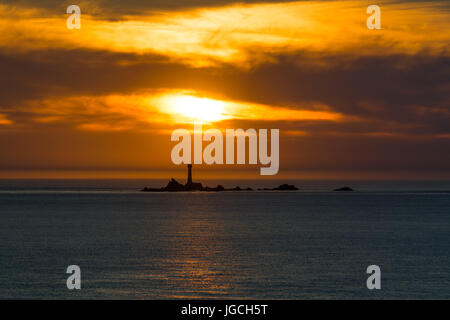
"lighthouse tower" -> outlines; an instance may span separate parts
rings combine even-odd
[[[185,186],[187,190],[185,191],[199,191],[203,190],[203,187],[201,183],[196,183],[192,181],[192,164],[188,164],[188,176],[186,186]]]
[[[188,164],[188,173],[187,184],[185,185],[192,185],[192,164]]]

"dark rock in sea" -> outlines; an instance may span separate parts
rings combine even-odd
[[[283,184],[276,188],[271,189],[273,190],[278,191],[292,191],[299,190],[298,188],[293,185]]]
[[[214,188],[206,186],[205,188],[201,183],[193,182],[192,179],[192,165],[188,165],[188,174],[187,183],[184,185],[172,178],[169,182],[166,187],[160,188],[150,188],[146,187],[140,191],[147,192],[182,192],[199,191],[214,192],[227,191],[230,189],[225,189],[221,184]],[[236,188],[231,190],[237,190]],[[239,190],[241,190],[238,186]]]
[[[172,192],[189,191],[187,187],[181,184],[174,179],[172,178],[169,182],[166,187],[160,188],[145,188],[141,190],[144,192]]]
[[[253,191],[253,189],[249,187],[243,189],[238,186],[230,189],[225,189],[221,184],[216,187],[203,187],[202,183],[193,182],[192,177],[192,165],[188,165],[188,172],[187,183],[184,185],[180,183],[173,178],[169,182],[166,187],[160,188],[150,188],[146,187],[141,191],[146,192],[167,192],[200,191],[212,192],[231,191]],[[263,190],[270,191],[287,191],[300,190],[293,185],[283,184],[278,187],[272,189],[264,188]]]
[[[218,186],[214,188],[210,187],[206,187],[201,190],[202,191],[212,192],[216,192],[225,191],[225,189],[222,185],[218,185]]]
[[[334,191],[339,191],[350,192],[354,191],[352,188],[348,187],[344,187],[336,189],[332,190]]]
[[[193,182],[189,184],[187,184],[185,185],[186,191],[204,191],[204,189],[201,183],[197,183]]]
[[[188,190],[187,186],[181,184],[174,179],[172,178],[164,189],[164,191],[172,192],[187,191],[189,191]]]
[[[261,191],[294,191],[299,190],[296,186],[287,184],[283,184],[279,186],[274,188],[259,188],[256,190]]]
[[[162,192],[164,191],[163,189],[165,188],[152,188],[146,187],[144,188],[140,191],[145,192]]]

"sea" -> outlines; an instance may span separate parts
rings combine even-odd
[[[316,299],[450,299],[450,181],[282,181],[298,186],[299,191],[272,191],[149,193],[139,192],[144,186],[163,187],[168,181],[156,180],[0,180],[0,299]],[[79,266],[81,273],[81,290],[69,290],[67,286],[67,268],[73,265]],[[274,181],[229,181],[221,182],[227,187],[274,187],[282,183]],[[367,268],[373,265],[380,267],[380,289],[367,289]],[[346,186],[352,187],[355,192],[336,192],[332,190]]]

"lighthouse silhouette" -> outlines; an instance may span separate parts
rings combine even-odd
[[[188,164],[188,173],[187,184],[185,185],[192,185],[192,164]]]
[[[185,186],[186,187],[188,191],[199,191],[203,189],[202,185],[201,183],[197,183],[192,181],[192,164],[188,164],[188,175],[187,182]]]

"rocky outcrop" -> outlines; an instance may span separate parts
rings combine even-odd
[[[216,192],[223,191],[227,190],[221,185],[218,185],[218,186],[214,188],[210,187],[206,187],[201,191],[207,191]]]
[[[257,189],[259,190],[268,191],[294,191],[299,190],[296,186],[287,184],[283,184],[278,187],[272,188]]]
[[[191,182],[185,185],[180,184],[179,182],[172,178],[169,182],[167,186],[162,188],[150,188],[146,187],[140,191],[147,192],[181,192],[198,191],[211,192],[234,191],[239,191],[237,192],[246,191],[253,191],[253,189],[249,187],[244,189],[238,186],[228,189],[224,188],[221,184],[216,187],[203,187],[201,183]],[[293,185],[283,184],[278,187],[270,189],[266,188],[257,190],[278,191],[287,191],[300,190]]]
[[[142,189],[142,191],[147,192],[172,192],[189,191],[186,186],[181,184],[174,179],[172,178],[169,182],[166,187],[160,188],[147,188]]]
[[[202,183],[193,182],[192,175],[192,165],[190,164],[187,166],[188,170],[188,174],[187,183],[184,185],[180,183],[173,178],[169,182],[166,187],[158,188],[150,188],[146,187],[140,191],[147,192],[181,192],[200,191],[211,192],[234,191],[253,191],[253,189],[249,187],[245,189],[240,188],[239,186],[229,189],[224,188],[221,184],[216,187],[203,187]],[[263,189],[266,190],[279,190],[284,191],[299,190],[294,185],[283,184],[278,187],[271,189]]]
[[[146,187],[140,191],[147,192],[178,192],[201,191],[209,192],[232,191],[241,191],[242,189],[238,187],[231,189],[225,189],[221,184],[216,187],[203,187],[201,183],[192,182],[185,185],[180,184],[179,182],[172,178],[169,182],[167,186],[162,188],[150,188]],[[247,190],[251,190],[249,187]]]
[[[349,187],[344,187],[336,189],[332,190],[334,191],[343,192],[350,192],[355,191],[351,188]]]
[[[184,185],[181,184],[172,178],[169,182],[167,186],[162,188],[150,188],[146,187],[140,191],[147,192],[181,192],[198,191],[211,192],[234,191],[253,191],[253,189],[249,187],[245,189],[243,189],[238,186],[233,188],[227,189],[220,185],[216,187],[203,187],[201,183],[192,183]]]
[[[293,185],[285,184],[283,184],[278,187],[273,189],[273,190],[280,191],[294,191],[299,190],[298,188]]]

